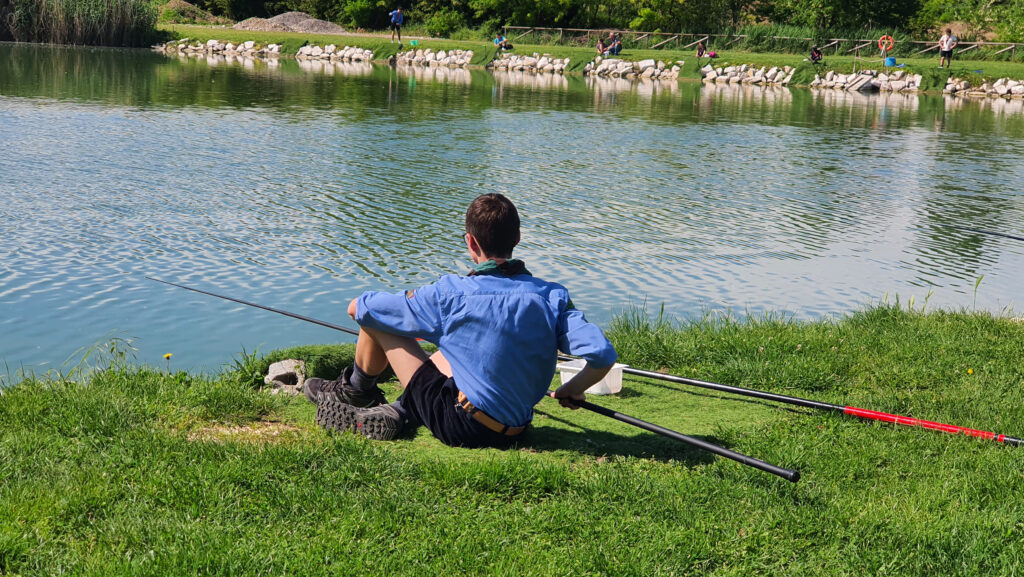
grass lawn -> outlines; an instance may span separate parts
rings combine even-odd
[[[539,404],[528,443],[513,451],[447,449],[422,430],[412,438],[383,443],[317,429],[313,406],[304,399],[273,395],[252,386],[270,360],[287,356],[306,357],[314,373],[331,375],[351,357],[351,347],[317,346],[273,353],[264,359],[242,358],[222,374],[208,377],[120,363],[79,383],[37,379],[4,390],[0,403],[0,574],[9,575],[357,575],[791,575],[1008,575],[1022,573],[1024,538],[1024,451],[992,442],[882,424],[629,377],[621,394],[591,401],[801,472],[801,482],[792,483],[589,412],[565,410],[547,398]],[[634,314],[618,318],[608,332],[624,360],[634,366],[1018,435],[1024,434],[1024,323],[985,314],[938,312],[927,314],[881,305],[841,320],[804,323],[768,319],[668,325]]]
[[[335,44],[339,46],[351,45],[373,50],[376,58],[385,59],[398,52],[398,45],[391,43],[388,34],[314,35],[292,33],[240,31],[221,27],[161,24],[160,28],[167,33],[169,38],[187,38],[204,42],[209,39],[237,42],[252,40],[262,43],[278,43],[284,45],[283,54],[293,54],[304,44]],[[698,68],[710,62],[715,66],[750,64],[761,66],[801,66],[810,70],[810,76],[800,75],[801,84],[809,83],[813,76],[813,67],[804,62],[805,55],[720,50],[716,60],[702,59],[698,62],[691,50],[627,50],[620,57],[629,60],[641,60],[651,58],[669,63],[684,61],[682,77],[694,79],[700,78]],[[950,74],[969,80],[975,85],[1005,77],[1024,80],[1024,63],[1001,61],[954,60],[951,70],[939,70],[937,55],[921,58],[898,59],[904,71],[925,75],[926,90],[941,90]],[[596,56],[592,48],[549,45],[517,44],[514,52],[522,54],[548,54],[557,58],[571,58],[569,72],[582,72],[584,66]],[[437,50],[466,49],[474,51],[473,65],[481,67],[493,59],[496,51],[490,42],[453,40],[417,37],[418,47]],[[881,58],[826,55],[827,66],[821,66],[822,75],[827,69],[845,73],[866,69],[883,70]],[[410,37],[406,36],[404,47],[408,50]]]

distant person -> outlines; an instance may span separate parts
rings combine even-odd
[[[818,64],[822,62],[823,58],[823,55],[820,49],[817,45],[812,46],[809,58],[810,62],[814,64]]]
[[[958,38],[952,33],[951,29],[947,27],[943,36],[939,39],[940,61],[939,68],[942,68],[944,63],[946,68],[950,67],[952,58],[953,50],[958,43]]]
[[[400,45],[402,44],[401,37],[401,27],[404,22],[404,15],[400,6],[397,9],[389,13],[391,34],[391,42],[394,43],[397,32],[398,41]]]
[[[622,48],[621,38],[618,33],[613,33],[611,37],[610,45],[608,46],[607,53],[608,55],[617,56],[621,52]]]
[[[501,50],[512,50],[513,46],[508,42],[504,36],[499,33],[496,36],[493,41],[496,46]]]
[[[706,47],[702,42],[698,42],[696,52],[696,58],[700,58],[704,57],[707,53]]]
[[[605,43],[603,38],[599,38],[597,42],[596,47],[597,55],[602,56],[606,55],[608,47]]]

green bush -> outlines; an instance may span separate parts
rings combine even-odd
[[[431,36],[438,37],[448,37],[457,30],[467,27],[466,18],[461,14],[450,9],[445,9],[436,13],[426,21],[426,30]]]

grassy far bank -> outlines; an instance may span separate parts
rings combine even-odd
[[[323,432],[312,423],[313,407],[303,399],[270,395],[251,386],[270,359],[294,355],[306,357],[317,374],[331,374],[350,359],[351,347],[308,347],[240,361],[237,368],[212,377],[119,365],[93,376],[86,384],[28,381],[3,392],[0,409],[0,574],[57,574],[387,574],[648,575],[849,574],[966,575],[1019,573],[1024,535],[1024,451],[989,442],[878,424],[640,380],[627,380],[622,394],[589,400],[802,472],[804,478],[796,486],[730,461],[713,458],[592,413],[562,409],[548,399],[539,404],[530,439],[523,448],[506,452],[447,449],[421,431],[414,438],[385,443]],[[838,321],[800,323],[769,319],[669,325],[635,314],[616,319],[609,332],[625,362],[641,367],[1021,435],[1024,421],[1024,324],[983,314],[939,312],[927,314],[881,305]]]
[[[304,44],[335,44],[339,46],[350,45],[373,50],[376,58],[384,60],[398,52],[398,45],[390,43],[390,35],[314,35],[294,33],[240,31],[226,28],[204,26],[163,24],[159,27],[172,39],[185,38],[202,42],[211,39],[236,42],[252,40],[262,43],[278,43],[284,45],[283,54],[293,54]],[[816,70],[804,61],[805,55],[776,53],[763,53],[723,50],[718,52],[719,57],[713,60],[705,58],[698,61],[691,50],[625,50],[620,58],[636,61],[650,58],[671,63],[683,61],[681,78],[700,79],[699,68],[708,63],[717,66],[748,64],[767,67],[778,66],[801,67],[802,71],[793,81],[799,84],[809,84]],[[1024,63],[997,61],[978,61],[955,59],[950,71],[937,69],[937,57],[898,59],[903,71],[925,75],[926,90],[940,91],[950,75],[968,79],[975,85],[1005,77],[1024,80]],[[516,43],[515,54],[548,54],[557,58],[571,58],[569,72],[581,72],[586,64],[595,58],[593,48],[550,45],[533,45]],[[418,37],[418,47],[439,50],[461,49],[474,51],[473,66],[484,66],[495,57],[496,51],[490,42],[428,38]],[[827,55],[825,60],[827,65],[820,67],[821,74],[828,70],[845,73],[866,69],[883,70],[881,58]],[[404,48],[408,50],[410,37],[404,37]]]

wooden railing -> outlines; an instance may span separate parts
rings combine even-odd
[[[504,35],[515,41],[530,35],[534,41],[543,39],[549,42],[577,44],[591,46],[599,36],[607,38],[613,32],[618,34],[629,47],[652,49],[672,48],[677,49],[688,49],[703,41],[708,49],[723,49],[749,37],[744,34],[709,34],[658,32],[612,29],[592,29],[503,26]],[[769,36],[765,39],[777,41],[795,41],[807,43],[807,50],[815,42],[825,42],[821,51],[832,50],[837,54],[858,54],[862,51],[877,50],[878,39],[836,38],[818,39],[805,37]],[[984,48],[999,49],[988,56],[993,56],[1010,52],[1010,57],[1014,58],[1017,48],[1024,49],[1024,43],[1014,43],[977,41],[973,42],[959,42],[955,53],[959,54]],[[937,41],[905,40],[898,44],[909,44],[918,49],[912,55],[922,54],[939,49]]]

